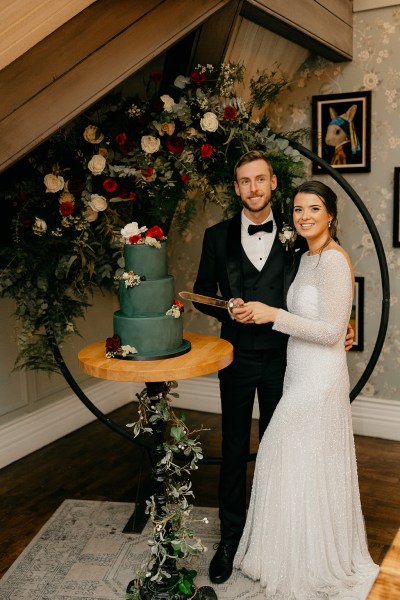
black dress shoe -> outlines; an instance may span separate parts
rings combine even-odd
[[[230,543],[220,542],[216,553],[210,563],[209,570],[209,577],[212,583],[221,584],[228,580],[232,573],[234,557],[236,553],[238,544]]]

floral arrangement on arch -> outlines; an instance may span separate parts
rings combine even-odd
[[[243,80],[244,66],[228,63],[217,66],[200,64],[189,76],[179,75],[171,86],[164,91],[162,74],[156,70],[150,73],[145,99],[109,95],[55,134],[21,161],[0,177],[0,201],[11,211],[12,237],[1,251],[0,296],[12,298],[16,303],[15,314],[20,325],[18,339],[20,351],[15,367],[59,371],[47,339],[50,331],[60,345],[69,334],[76,332],[76,319],[85,313],[92,291],[97,288],[112,289],[115,266],[122,253],[120,230],[127,223],[134,221],[149,228],[160,225],[166,236],[172,221],[182,232],[195,217],[195,194],[200,193],[205,200],[221,205],[221,217],[235,212],[239,207],[232,183],[233,166],[240,155],[250,149],[263,149],[269,154],[280,182],[273,201],[284,208],[299,177],[304,177],[304,166],[297,151],[290,146],[289,136],[278,135],[269,128],[267,110],[287,81],[279,71],[259,73],[250,83],[250,100],[245,103],[236,90]],[[264,113],[256,119],[253,113],[262,109]]]

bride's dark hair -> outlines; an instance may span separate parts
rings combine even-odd
[[[320,181],[316,180],[311,180],[302,183],[295,189],[291,205],[291,212],[293,215],[293,209],[295,196],[299,193],[304,193],[315,194],[321,199],[325,206],[329,215],[331,216],[330,235],[338,244],[339,242],[337,235],[337,228],[338,224],[337,215],[337,196],[332,189]]]

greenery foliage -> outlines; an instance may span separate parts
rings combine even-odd
[[[274,203],[284,209],[297,179],[305,174],[299,153],[290,146],[289,138],[271,131],[267,110],[287,81],[280,71],[260,73],[250,81],[251,99],[245,103],[236,90],[243,80],[244,66],[229,64],[198,66],[188,77],[178,76],[168,94],[160,92],[162,73],[150,72],[145,98],[129,98],[113,95],[108,96],[54,135],[1,177],[0,202],[12,212],[11,240],[1,251],[0,295],[13,299],[16,304],[15,314],[20,327],[18,332],[19,352],[16,368],[59,370],[47,341],[47,332],[53,330],[58,345],[70,334],[77,331],[76,318],[83,316],[95,289],[114,289],[113,273],[122,249],[119,231],[126,223],[135,221],[148,227],[158,225],[167,233],[173,218],[176,227],[183,231],[195,217],[194,194],[201,194],[205,201],[221,205],[221,217],[237,212],[239,205],[232,183],[233,166],[241,154],[250,149],[262,149],[268,153],[279,181],[279,188],[274,194]],[[261,109],[264,113],[256,119],[252,112]]]

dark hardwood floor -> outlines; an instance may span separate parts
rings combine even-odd
[[[96,421],[0,470],[0,578],[63,501],[68,498],[133,502],[137,497],[139,480],[141,491],[148,485],[149,460],[147,451],[111,431],[100,422]],[[381,563],[400,525],[400,442],[356,436],[356,446],[361,496],[371,554],[376,562]],[[194,428],[201,424],[210,429],[203,432],[201,438],[205,456],[219,456],[220,440],[220,415],[191,411],[185,411],[187,426]],[[217,506],[218,465],[203,464],[192,476],[195,498],[194,503],[199,506]],[[109,415],[122,426],[135,419],[136,405],[128,405]],[[257,428],[254,422],[252,441],[252,452],[257,448]],[[254,464],[250,462],[248,472],[248,488],[249,494]]]

